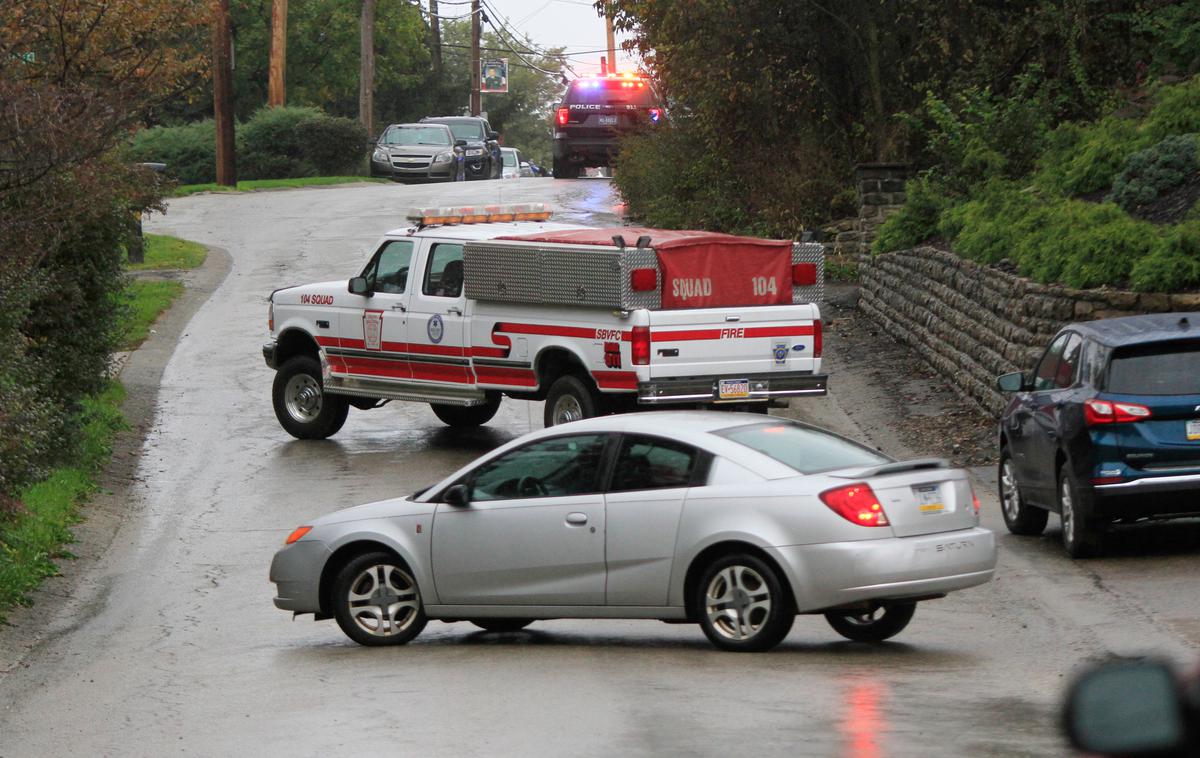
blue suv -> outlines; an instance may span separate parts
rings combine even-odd
[[[1036,535],[1044,531],[1050,510],[1061,515],[1063,544],[1073,558],[1100,555],[1110,523],[1200,514],[1200,313],[1171,313],[1108,319],[1068,325],[1058,332],[1030,375],[1017,371],[997,378],[999,390],[1014,394],[1000,418],[999,488],[1005,525],[1015,534]]]

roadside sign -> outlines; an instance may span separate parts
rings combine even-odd
[[[508,58],[481,60],[482,83],[480,93],[508,93]]]

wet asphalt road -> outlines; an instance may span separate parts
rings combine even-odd
[[[410,204],[546,200],[565,211],[559,217],[597,225],[615,223],[619,210],[606,180],[525,180],[428,187],[376,185],[178,199],[146,228],[224,248],[234,263],[226,281],[193,318],[165,369],[154,423],[149,431],[124,520],[110,549],[89,571],[96,598],[0,680],[0,756],[97,755],[573,755],[1006,756],[1063,754],[1055,706],[1069,677],[1083,662],[1107,654],[1151,651],[1185,661],[1200,648],[1197,541],[1144,553],[1130,547],[1103,561],[1073,565],[1051,540],[1002,538],[1004,553],[996,582],[920,606],[912,625],[891,644],[874,647],[842,641],[819,617],[800,617],[786,642],[769,655],[736,655],[714,651],[696,627],[644,621],[552,621],[510,635],[485,634],[466,624],[432,622],[413,644],[395,649],[364,649],[348,641],[331,621],[293,620],[273,607],[266,571],[273,553],[293,526],[336,508],[414,491],[510,437],[540,426],[540,406],[507,400],[492,425],[469,434],[451,434],[425,406],[396,403],[372,412],[353,412],[344,429],[329,442],[297,442],[280,430],[270,407],[271,371],[262,363],[267,294],[278,286],[351,276],[382,232],[400,226]],[[836,344],[828,347],[834,397],[798,404],[789,412],[873,440],[894,454],[907,454],[886,433],[887,400],[851,377],[839,377]],[[982,490],[986,525],[1003,532],[995,498]]]

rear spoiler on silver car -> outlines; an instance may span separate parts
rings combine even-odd
[[[946,468],[950,467],[949,461],[941,458],[924,458],[911,460],[891,462],[872,467],[847,469],[834,472],[828,472],[829,476],[850,479],[865,479],[877,476],[904,472],[931,469]]]

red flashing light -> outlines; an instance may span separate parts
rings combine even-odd
[[[559,107],[556,112],[556,121],[558,125],[566,125],[569,120],[569,110],[564,107]]]
[[[792,277],[794,286],[804,286],[815,285],[817,281],[817,265],[814,263],[801,263],[792,265]]]
[[[1084,409],[1085,425],[1090,426],[1118,423],[1128,423],[1146,420],[1150,418],[1152,414],[1150,409],[1144,405],[1129,403],[1122,403],[1097,399],[1089,399],[1084,402]]]
[[[657,270],[652,268],[641,268],[630,271],[631,288],[635,291],[639,292],[656,290],[658,285],[657,276]]]
[[[631,346],[631,360],[633,365],[649,365],[650,361],[651,343],[650,327],[646,326],[636,326],[632,328],[631,337],[632,337]]]
[[[651,121],[656,123],[660,120],[661,116],[661,110],[658,108],[649,108],[648,110],[649,116]]]
[[[819,497],[830,509],[850,522],[863,526],[880,527],[890,525],[882,506],[872,489],[866,483],[857,483],[819,493]]]

